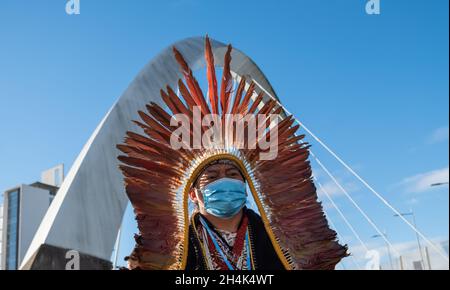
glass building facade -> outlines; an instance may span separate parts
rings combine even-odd
[[[18,265],[18,235],[19,219],[20,197],[20,190],[18,189],[8,193],[7,217],[6,236],[6,241],[4,241],[6,245],[5,258],[6,266],[6,270],[11,269],[17,269]]]

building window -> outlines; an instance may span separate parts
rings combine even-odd
[[[8,270],[18,269],[18,233],[19,219],[20,193],[19,189],[8,193],[7,217],[6,232],[6,256],[5,261],[7,271]]]

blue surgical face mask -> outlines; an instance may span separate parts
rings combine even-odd
[[[246,190],[246,186],[244,182],[236,179],[228,178],[222,178],[210,183],[205,186],[202,191],[204,202],[205,210],[209,213],[217,217],[224,218],[230,218],[237,214],[242,209],[246,202],[247,197]]]

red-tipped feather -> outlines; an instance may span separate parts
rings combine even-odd
[[[203,93],[197,81],[193,75],[193,73],[180,52],[173,46],[173,50],[175,58],[179,64],[182,72],[185,78],[185,80],[189,88],[191,94],[197,105],[201,107],[202,112],[205,114],[209,114],[209,108],[204,98]]]
[[[227,51],[225,55],[223,73],[221,85],[220,99],[222,111],[222,115],[228,112],[229,100],[232,88],[232,78],[230,70],[231,56],[232,46],[228,45]]]
[[[205,50],[205,54],[207,74],[208,84],[208,94],[211,105],[213,115],[214,114],[218,114],[218,109],[217,86],[217,81],[215,71],[214,57],[208,35],[207,37],[206,35]]]
[[[231,114],[237,114],[238,107],[242,98],[242,94],[245,87],[246,82],[246,78],[244,77],[242,77],[236,93],[235,96],[235,97],[231,111]]]
[[[243,98],[242,102],[239,106],[238,113],[242,114],[247,113],[248,106],[250,102],[252,96],[254,92],[255,85],[256,84],[252,81],[248,89],[244,98]]]

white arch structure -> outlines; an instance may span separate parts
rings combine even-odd
[[[205,67],[204,56],[205,37],[193,37],[178,42],[167,48],[147,64],[105,116],[85,145],[78,156],[44,218],[19,269],[64,269],[71,258],[79,252],[81,269],[106,269],[111,268],[110,258],[128,200],[124,192],[123,177],[119,170],[117,157],[119,153],[115,146],[123,141],[126,131],[138,131],[138,127],[130,121],[138,119],[137,111],[144,109],[146,104],[152,101],[161,104],[160,89],[168,85],[177,88],[177,81],[182,77],[172,52],[172,47],[176,46],[193,70]],[[263,90],[273,96],[277,96],[263,73],[251,59],[239,50],[233,48],[231,70],[236,77],[247,76],[257,82],[256,92]],[[217,67],[222,67],[226,45],[215,40],[211,40]]]

